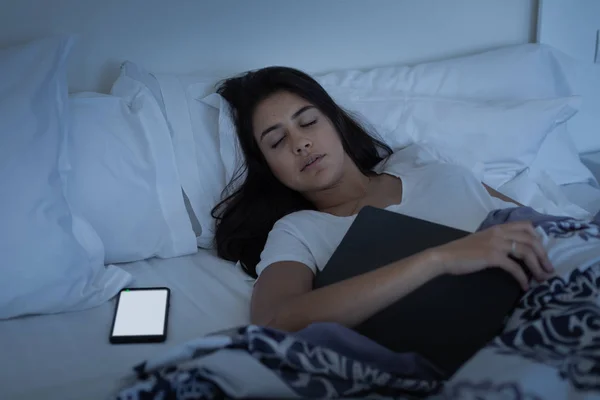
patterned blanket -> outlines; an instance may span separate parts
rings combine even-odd
[[[524,295],[502,333],[476,354],[449,381],[442,381],[437,370],[419,355],[393,353],[351,330],[335,324],[316,324],[295,335],[253,325],[200,338],[171,350],[158,359],[148,360],[136,367],[135,374],[118,395],[118,399],[150,399],[301,398],[349,398],[398,399],[429,398],[434,400],[463,399],[600,399],[600,226],[597,221],[584,221],[540,215],[527,208],[494,211],[482,225],[482,229],[493,224],[525,219],[533,222],[556,269],[556,275],[544,283],[532,283],[530,290]]]

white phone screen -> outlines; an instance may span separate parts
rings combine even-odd
[[[114,328],[112,334],[114,336],[141,336],[164,335],[166,312],[168,296],[168,291],[165,289],[157,289],[155,290],[125,290],[121,292],[116,313]]]

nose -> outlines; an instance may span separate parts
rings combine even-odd
[[[297,138],[294,144],[294,152],[297,154],[302,154],[302,152],[307,151],[312,147],[312,143],[308,138],[304,137],[301,137]]]

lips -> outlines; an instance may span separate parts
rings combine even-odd
[[[312,155],[306,159],[305,163],[301,170],[302,171],[303,171],[324,157],[324,155]]]

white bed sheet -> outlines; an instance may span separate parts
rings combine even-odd
[[[600,189],[588,183],[577,183],[561,186],[563,192],[568,200],[586,210],[595,216],[600,210]]]
[[[600,210],[600,188],[594,184],[584,183],[578,183],[574,184],[564,185],[561,187],[566,197],[572,202],[588,211],[593,215],[596,215]],[[600,183],[600,152],[594,152],[581,155],[581,159]]]
[[[171,302],[167,340],[164,344],[111,345],[108,340],[116,299],[97,308],[81,312],[22,318],[0,322],[0,399],[82,399],[91,400],[108,398],[118,389],[122,378],[131,376],[132,367],[147,358],[164,351],[173,345],[216,331],[244,325],[249,322],[249,302],[253,283],[233,264],[217,258],[212,252],[201,250],[198,254],[165,260],[154,259],[121,265],[135,276],[133,287],[166,286],[171,288]]]
[[[585,153],[580,156],[582,161],[590,170],[595,177],[600,183],[600,151],[596,151],[598,152]]]

